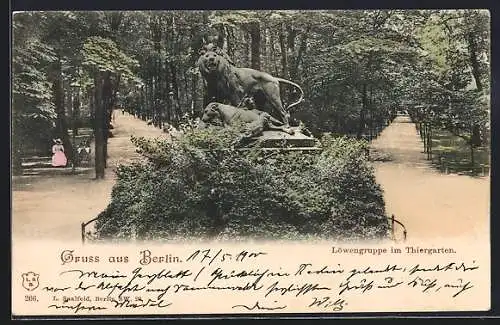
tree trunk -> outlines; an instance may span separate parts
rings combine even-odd
[[[428,160],[432,160],[432,126],[433,125],[429,124],[427,134],[428,135],[427,146]]]
[[[483,91],[483,86],[481,80],[481,75],[479,62],[477,58],[477,44],[473,33],[469,32],[467,35],[469,55],[469,58],[472,72],[477,88],[478,93]],[[479,129],[479,125],[474,125],[473,128],[471,141],[472,145],[481,143],[480,133]]]
[[[95,148],[95,165],[96,179],[103,179],[105,176],[105,157],[105,124],[106,126],[105,109],[104,104],[102,99],[103,95],[103,77],[101,72],[96,72],[94,82],[94,87],[95,91],[94,100],[95,101],[94,106],[95,110],[94,117],[95,115],[94,122]]]
[[[243,35],[245,47],[244,48],[244,53],[245,61],[241,63],[245,66],[248,66],[251,62],[251,45],[250,47],[251,41],[248,30],[245,27],[243,30]]]
[[[367,87],[366,83],[363,83],[362,88],[362,104],[360,112],[359,122],[357,136],[358,139],[361,139],[365,128],[365,116],[368,103],[367,104],[368,98],[367,91]]]
[[[12,123],[12,171],[13,175],[22,175],[22,151],[23,153],[22,146],[22,141],[21,136],[22,132],[20,129],[20,125],[15,121],[19,118],[14,115]]]
[[[279,74],[278,65],[276,61],[276,54],[274,44],[275,40],[274,36],[274,32],[271,30],[270,29],[269,34],[270,42],[269,40],[270,49],[269,54],[270,52],[270,58],[274,68],[274,74],[277,75]]]
[[[303,34],[302,34],[299,48],[294,60],[292,69],[290,69],[290,77],[293,81],[297,78],[298,74],[298,69],[307,45],[307,39],[309,31],[309,26]]]
[[[73,100],[72,119],[73,123],[72,124],[73,135],[76,136],[78,135],[79,126],[80,114],[80,89],[77,89],[75,93],[74,94]]]
[[[472,171],[474,171],[475,160],[474,153],[474,145],[472,141],[470,143],[470,149],[471,165]]]
[[[181,117],[182,119],[183,114],[182,110],[179,104],[179,91],[177,75],[177,71],[173,61],[170,61],[170,67],[172,84],[173,100],[173,108],[176,113],[177,117],[177,123],[180,122]]]
[[[427,138],[428,140],[427,133],[427,123],[425,122],[423,123],[422,132],[422,136],[424,147],[424,153],[427,153]]]
[[[196,73],[192,75],[191,86],[191,104],[192,116],[198,116],[197,112],[198,110],[198,94],[197,90],[198,80]],[[202,117],[200,116],[199,116],[200,118]]]
[[[268,55],[268,29],[265,25],[262,29],[262,37],[261,37],[263,41],[261,54],[262,62],[262,67],[263,71],[271,71],[269,64],[270,61]]]
[[[227,41],[227,52],[226,52],[233,61],[233,62],[237,62],[235,60],[234,54],[236,45],[234,44],[235,42],[234,30],[232,28],[226,27]]]
[[[297,30],[290,27],[288,27],[287,42],[287,46],[288,64],[289,68],[288,69],[288,74],[290,79],[295,79],[296,74],[297,76],[297,71],[295,70],[297,63],[297,55],[296,51],[295,40],[296,40],[298,31]]]
[[[228,53],[229,44],[228,43],[228,36],[226,32],[227,31],[224,25],[222,24],[221,23],[218,27],[218,35],[219,35],[218,39],[218,43],[217,45],[223,52]]]
[[[154,97],[153,93],[154,83],[152,73],[146,84],[146,94],[145,92],[146,98],[146,109],[147,111],[146,120],[150,120],[153,119],[154,113]],[[150,64],[150,72],[152,71],[151,62]]]
[[[476,41],[472,32],[469,32],[467,37],[468,41],[469,58],[472,70],[472,72],[477,88],[478,92],[482,92],[483,88],[481,80],[480,66],[477,57],[477,46]]]
[[[260,70],[261,68],[260,59],[261,37],[260,28],[260,24],[257,22],[253,22],[255,23],[250,24],[249,30],[251,38],[251,67],[256,70]]]
[[[110,33],[109,37],[114,41],[115,41],[116,43],[118,34],[117,33],[122,22],[123,16],[123,12],[117,11],[113,11],[111,12],[107,12],[106,14],[109,27]]]
[[[161,98],[161,93],[162,75],[160,59],[156,59],[158,60],[155,60],[155,79],[153,97],[154,95],[154,126],[156,127],[160,127],[161,119],[161,111],[159,103]]]
[[[161,57],[162,51],[161,45],[162,33],[162,21],[161,16],[157,16],[152,25],[151,25],[154,48],[156,56],[153,60],[153,86],[154,88],[152,93],[153,95],[153,125],[156,127],[161,127],[162,114],[161,113],[160,101],[162,97],[162,86],[163,80],[162,61]]]
[[[54,66],[53,80],[53,84],[52,88],[55,107],[55,110],[57,115],[56,124],[57,136],[60,136],[65,150],[65,154],[68,160],[69,161],[73,161],[73,148],[68,132],[68,124],[66,119],[66,115],[64,101],[63,85],[62,74],[62,65],[59,59]]]
[[[110,127],[112,115],[113,110],[116,96],[116,90],[120,81],[119,77],[115,80],[116,84],[114,86],[111,79],[112,75],[110,71],[105,71],[103,81],[102,100],[104,107],[104,116],[105,120],[104,131],[104,135],[105,139],[104,144],[104,164],[107,169],[107,164],[108,152],[107,148],[110,131]]]
[[[140,94],[139,99],[140,97],[139,104],[139,108],[141,119],[146,120],[147,120],[148,109],[147,104],[148,106],[147,88],[147,85],[146,85],[142,87],[141,88],[139,92]]]
[[[296,39],[298,32],[298,30],[297,30],[292,27],[288,26],[287,29],[287,38],[286,36],[287,48],[288,70],[288,78],[293,79],[295,79],[296,73],[296,71],[294,71],[297,57],[296,56]]]
[[[282,25],[280,29],[279,40],[281,52],[281,62],[282,68],[281,75],[283,78],[287,78],[288,68],[288,62],[287,51],[285,41],[285,37],[283,29]]]
[[[95,110],[96,112],[95,105],[96,102],[95,97],[95,89],[89,88],[87,93],[87,97],[89,101],[90,114],[90,118],[92,125],[93,129],[95,130],[94,126],[95,124]],[[94,83],[95,85],[95,80]]]
[[[289,26],[287,28],[288,33],[287,34],[287,44],[289,52],[293,53],[295,48],[295,40],[298,32],[299,31]]]
[[[190,110],[187,110],[187,106],[188,108],[190,104],[189,91],[189,84],[187,74],[183,74],[182,76],[182,80],[183,84],[181,93],[183,101],[182,106],[185,107],[186,107],[186,112],[189,112],[190,116],[192,116],[191,108]]]
[[[165,104],[166,105],[165,110],[165,120],[170,124],[172,124],[173,118],[172,102],[171,97],[172,97],[170,93],[171,91],[171,83],[170,70],[170,66],[169,62],[165,59],[165,79],[166,95],[167,93]]]
[[[374,86],[370,85],[369,90],[369,95],[367,111],[369,112],[369,118],[367,122],[368,128],[369,138],[371,141],[373,134],[373,117],[374,113],[373,102],[373,87]]]

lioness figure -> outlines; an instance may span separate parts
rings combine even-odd
[[[240,68],[233,65],[212,46],[200,51],[201,55],[198,60],[197,65],[204,79],[206,88],[206,100],[224,103],[229,103],[233,106],[240,106],[242,100],[247,96],[251,96],[260,101],[257,106],[264,108],[266,103],[270,105],[271,109],[267,112],[272,114],[282,122],[284,126],[289,127],[289,114],[287,111],[292,107],[302,102],[304,95],[302,88],[297,84],[288,80],[274,77],[267,73],[248,68]],[[280,94],[280,82],[294,86],[300,91],[301,95],[299,100],[285,108],[283,106]]]
[[[242,122],[246,124],[245,136],[252,137],[259,136],[266,130],[276,130],[285,132],[289,134],[294,134],[294,131],[286,126],[280,121],[272,117],[269,113],[257,110],[258,109],[248,109],[240,108],[230,105],[214,102],[212,102],[206,106],[201,121],[206,124],[210,124],[214,120],[221,120],[224,126],[234,126]]]

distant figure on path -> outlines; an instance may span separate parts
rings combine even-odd
[[[56,143],[52,146],[52,154],[53,152],[52,161],[52,166],[55,167],[65,167],[67,163],[67,159],[65,154],[64,151],[64,147],[62,142],[60,138],[52,140]]]
[[[114,109],[113,107],[112,114],[112,123],[114,123],[116,119],[116,111],[118,108],[119,107],[115,107]]]
[[[90,157],[91,149],[90,145],[89,140],[85,140],[78,146],[77,150],[78,164],[82,164],[80,163],[85,162],[88,164],[90,161]]]

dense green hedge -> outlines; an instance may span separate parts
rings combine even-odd
[[[188,132],[182,139],[171,142],[138,138],[131,139],[141,152],[148,158],[146,163],[118,167],[118,180],[113,189],[111,203],[100,215],[97,226],[101,238],[120,238],[135,237],[141,239],[211,238],[226,239],[298,239],[307,237],[338,239],[381,238],[387,236],[388,228],[382,192],[374,177],[373,171],[365,155],[366,143],[346,138],[334,138],[327,136],[321,139],[322,151],[316,153],[290,152],[269,153],[256,150],[242,151],[230,148],[236,135],[235,131],[210,128]]]

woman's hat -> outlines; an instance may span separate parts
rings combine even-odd
[[[62,144],[62,140],[59,138],[55,139],[52,140],[57,144]]]

